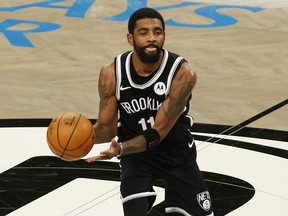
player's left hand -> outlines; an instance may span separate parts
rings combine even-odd
[[[119,153],[119,147],[117,142],[114,137],[114,139],[112,139],[109,149],[106,150],[101,152],[100,153],[99,155],[92,157],[86,159],[86,162],[90,163],[95,161],[102,160],[108,160],[118,155]]]

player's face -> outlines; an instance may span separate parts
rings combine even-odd
[[[132,34],[128,34],[128,42],[133,46],[135,51],[139,57],[142,62],[147,63],[153,63],[158,61],[162,53],[162,48],[164,44],[165,38],[165,34],[161,21],[158,19],[144,18],[146,19],[141,19],[136,22],[136,24],[133,35]]]

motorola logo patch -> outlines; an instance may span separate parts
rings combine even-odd
[[[165,94],[166,88],[165,84],[163,82],[159,82],[155,84],[154,87],[154,91],[157,95],[161,95]]]

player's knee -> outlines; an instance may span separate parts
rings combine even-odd
[[[147,199],[148,198],[142,197],[144,198],[139,198],[133,199],[123,203],[123,207],[124,213],[125,216],[146,216],[148,211],[148,207],[149,205]]]

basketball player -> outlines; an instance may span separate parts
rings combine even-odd
[[[164,180],[166,185],[165,192],[165,210],[167,215],[204,216],[213,215],[210,196],[196,161],[196,147],[191,133],[193,121],[192,117],[188,115],[191,92],[196,83],[196,75],[191,69],[185,59],[176,54],[170,52],[163,48],[165,37],[165,26],[163,18],[158,12],[150,8],[142,8],[132,14],[129,20],[127,39],[129,44],[133,47],[133,51],[129,51],[117,56],[114,62],[102,68],[99,78],[99,85],[100,105],[98,119],[95,125],[96,135],[95,143],[101,143],[111,141],[110,148],[94,157],[88,158],[86,162],[92,162],[97,160],[110,159],[117,156],[120,158],[121,172],[121,194],[125,216],[144,216],[150,211],[156,196],[152,186],[154,180],[160,178]]]

